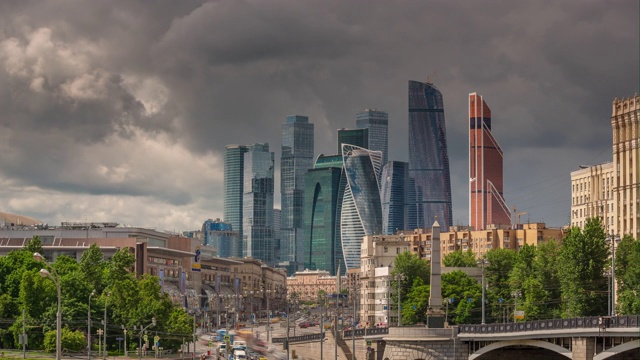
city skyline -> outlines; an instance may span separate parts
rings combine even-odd
[[[2,210],[57,224],[63,221],[105,221],[177,231],[199,229],[206,219],[223,218],[224,151],[227,144],[270,143],[275,151],[275,182],[280,183],[280,125],[287,114],[304,114],[315,123],[315,156],[335,154],[337,128],[353,128],[356,114],[369,107],[389,114],[388,161],[408,161],[406,81],[434,82],[445,99],[454,224],[468,224],[468,93],[476,90],[492,101],[493,121],[502,125],[493,131],[504,151],[504,195],[508,205],[528,213],[523,219],[558,226],[570,223],[571,187],[569,173],[581,166],[611,161],[611,102],[638,93],[638,3],[621,1],[608,2],[570,1],[559,3],[490,1],[463,5],[446,2],[375,3],[364,9],[356,2],[315,3],[275,1],[268,4],[228,1],[163,3],[129,2],[116,4],[98,1],[89,3],[0,3],[0,74],[1,142],[0,174]],[[276,191],[274,205],[280,207],[280,193]],[[239,31],[237,18],[247,25]]]

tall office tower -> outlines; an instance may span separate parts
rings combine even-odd
[[[347,129],[343,128],[338,130],[338,154],[341,154],[343,144],[348,144],[360,147],[367,149],[369,148],[369,129]]]
[[[242,257],[243,221],[243,204],[244,182],[244,156],[248,149],[245,145],[227,145],[225,150],[224,167],[224,208],[223,215],[224,221],[230,224],[234,230],[238,232],[238,238],[236,242],[231,245],[230,250],[231,256]]]
[[[388,159],[388,113],[374,109],[365,109],[365,110],[356,114],[356,124],[357,128],[361,129],[365,128],[368,129],[368,149],[382,152],[382,163],[387,165]]]
[[[287,268],[288,273],[293,273],[299,269],[298,261],[302,256],[302,244],[304,237],[303,223],[304,176],[313,165],[314,145],[314,127],[306,116],[293,115],[286,118],[286,123],[282,125],[281,184],[281,198],[282,214],[280,248],[280,265]]]
[[[613,193],[614,215],[613,228],[608,229],[621,237],[627,234],[640,239],[639,209],[640,193],[640,163],[638,143],[639,142],[640,96],[635,95],[626,99],[614,99],[612,106],[612,112],[611,121],[613,133],[613,160],[614,176]]]
[[[399,230],[403,230],[408,229],[407,224],[407,191],[409,182],[408,167],[408,162],[391,161],[386,164],[383,169],[381,179],[381,194],[383,233],[387,235],[394,234]]]
[[[378,176],[380,172],[382,152],[369,150],[364,148],[347,144],[343,144],[342,152],[345,186],[343,202],[340,217],[340,222],[342,249],[346,269],[360,268],[361,245],[364,236],[382,234],[382,209]]]
[[[202,231],[204,238],[204,243],[215,248],[219,257],[228,257],[232,256],[232,245],[239,243],[238,232],[233,230],[231,223],[222,222],[219,218],[215,220],[209,219],[203,223]]]
[[[491,130],[491,111],[481,96],[471,92],[469,96],[469,117],[470,121],[469,144],[469,224],[475,230],[486,230],[488,225],[507,226],[511,225],[511,213],[503,198],[503,151],[493,136]]]
[[[302,260],[304,268],[315,270],[327,270],[333,277],[336,273],[338,262],[342,257],[342,248],[340,240],[340,213],[344,191],[344,182],[341,181],[343,164],[342,156],[338,155],[329,156],[319,155],[313,169],[309,170],[305,176],[304,211],[304,219],[305,237]]]
[[[273,236],[274,258],[274,262],[279,262],[280,256],[280,251],[281,231],[282,217],[282,213],[281,209],[273,208]]]
[[[445,121],[442,94],[432,83],[424,83],[416,81],[409,81],[408,93],[409,123],[408,138],[409,152],[409,175],[414,183],[414,188],[409,191],[410,198],[415,198],[415,203],[411,203],[409,217],[417,222],[411,227],[422,228],[430,227],[437,219],[442,229],[447,230],[452,224],[452,208],[450,174],[447,147]]]
[[[274,260],[273,221],[274,181],[274,153],[269,151],[269,143],[255,144],[249,147],[244,160],[243,239],[243,257],[252,257],[272,265]]]

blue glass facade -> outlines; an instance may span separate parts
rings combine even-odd
[[[452,224],[452,208],[450,175],[446,136],[444,110],[442,94],[433,84],[414,81],[409,81],[409,136],[408,140],[409,150],[409,175],[412,179],[414,187],[409,191],[409,198],[415,198],[415,202],[410,204],[408,217],[416,222],[408,225],[413,228],[429,228],[437,218],[443,229],[448,229]]]
[[[203,223],[202,232],[204,239],[204,244],[215,248],[219,257],[230,257],[234,255],[232,253],[233,245],[239,242],[238,232],[233,230],[232,225],[229,223],[223,222],[218,219],[216,220],[209,219]]]
[[[342,250],[340,240],[340,227],[339,216],[344,192],[341,181],[342,173],[342,156],[326,156],[320,155],[316,161],[314,169],[308,171],[305,176],[304,219],[305,239],[303,249],[303,267],[314,270],[324,270],[329,271],[331,275],[335,275],[338,262],[342,257]]]
[[[281,228],[279,261],[281,266],[286,266],[291,270],[299,268],[297,264],[302,257],[302,244],[304,240],[304,228],[303,205],[305,186],[305,173],[312,168],[314,151],[314,127],[306,116],[293,115],[286,118],[286,123],[282,125],[281,170]]]
[[[223,215],[224,221],[230,224],[238,233],[238,237],[234,243],[230,244],[230,252],[231,256],[242,257],[243,212],[244,174],[244,155],[248,150],[247,146],[241,145],[227,145],[225,149],[224,168],[224,210]]]
[[[408,172],[409,168],[407,162],[391,161],[386,164],[383,169],[381,179],[381,200],[383,212],[382,218],[383,226],[383,233],[388,235],[396,233],[397,230],[403,230],[407,229],[407,197],[408,181],[409,177]]]
[[[382,153],[343,143],[342,151],[345,186],[344,195],[340,218],[340,228],[343,257],[347,269],[360,268],[361,245],[363,236],[368,235],[382,234],[382,210],[378,175],[380,171]]]
[[[275,258],[274,250],[273,217],[274,183],[274,153],[269,151],[269,144],[256,144],[249,147],[244,159],[244,185],[243,208],[243,257],[253,257],[273,266]]]
[[[388,113],[374,109],[365,109],[365,110],[356,114],[356,127],[360,129],[368,128],[368,146],[362,146],[372,150],[382,152],[382,164],[386,164],[388,161]]]

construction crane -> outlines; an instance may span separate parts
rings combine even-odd
[[[514,219],[518,218],[517,219],[517,223],[515,225],[514,223],[514,228],[518,229],[521,223],[521,216],[524,215],[528,214],[528,212],[518,212],[516,211],[516,207],[513,207]]]

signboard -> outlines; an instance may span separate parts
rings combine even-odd
[[[517,319],[524,319],[525,315],[525,312],[520,310],[516,310],[518,311],[514,311],[514,318]]]

